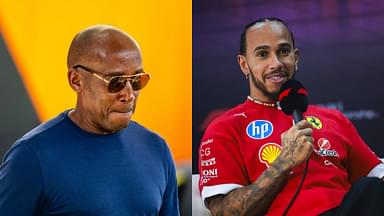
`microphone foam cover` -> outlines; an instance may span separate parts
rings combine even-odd
[[[299,81],[292,79],[284,83],[281,88],[280,91],[278,98],[279,104],[283,112],[288,115],[292,115],[293,111],[293,110],[297,110],[302,113],[306,112],[308,105],[308,94],[306,90],[302,84]]]

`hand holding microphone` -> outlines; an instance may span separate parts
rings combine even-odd
[[[308,105],[307,92],[301,83],[296,80],[288,80],[281,88],[278,99],[279,99],[279,104],[283,112],[288,115],[292,115],[294,120],[295,125],[281,135],[282,143],[282,149],[281,153],[278,158],[279,161],[284,163],[287,169],[291,169],[299,165],[305,161],[309,158],[313,150],[313,143],[314,141],[312,135],[312,125],[305,120],[303,120],[303,112],[306,112]]]

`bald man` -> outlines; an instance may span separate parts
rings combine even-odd
[[[64,112],[33,129],[17,141],[7,153],[0,168],[0,215],[9,216],[74,215],[111,216],[136,215],[179,215],[175,167],[169,150],[164,140],[158,135],[150,131],[131,119],[140,90],[148,83],[150,76],[143,71],[141,52],[137,42],[128,34],[112,26],[97,25],[87,28],[76,35],[71,44],[68,54],[68,83],[78,96],[75,108]]]

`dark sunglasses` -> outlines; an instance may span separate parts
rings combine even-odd
[[[97,72],[94,70],[85,66],[78,64],[75,65],[71,67],[75,69],[76,70],[79,68],[91,73],[97,78],[105,82],[109,91],[109,92],[114,93],[121,91],[124,87],[126,87],[128,80],[134,91],[136,91],[140,90],[146,86],[150,79],[150,75],[144,72],[133,75],[126,75],[114,76],[112,77],[108,80],[102,77],[101,73]]]

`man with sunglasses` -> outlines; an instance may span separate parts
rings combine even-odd
[[[168,146],[161,137],[131,120],[140,90],[144,88],[150,79],[150,75],[143,71],[141,52],[137,43],[130,35],[112,26],[98,25],[87,28],[76,35],[70,46],[67,60],[69,85],[77,93],[77,102],[75,108],[64,112],[35,128],[18,140],[7,153],[0,169],[0,215],[8,216],[73,215],[115,216],[130,215],[160,215],[175,216],[179,215],[175,167]]]
[[[384,205],[381,197],[384,193],[384,165],[363,141],[350,121],[339,112],[311,105],[304,114],[306,119],[293,125],[293,118],[285,115],[278,105],[277,101],[281,86],[294,77],[299,59],[299,51],[295,46],[293,34],[282,20],[275,18],[263,18],[248,24],[241,35],[238,62],[250,88],[250,94],[243,103],[231,109],[211,122],[202,139],[199,152],[200,190],[206,207],[210,209],[213,215],[229,216],[246,215],[256,216],[260,215],[277,216],[285,215],[300,216],[321,216],[384,215]],[[305,166],[307,159],[309,165],[306,173]],[[299,189],[305,172],[306,177]]]

